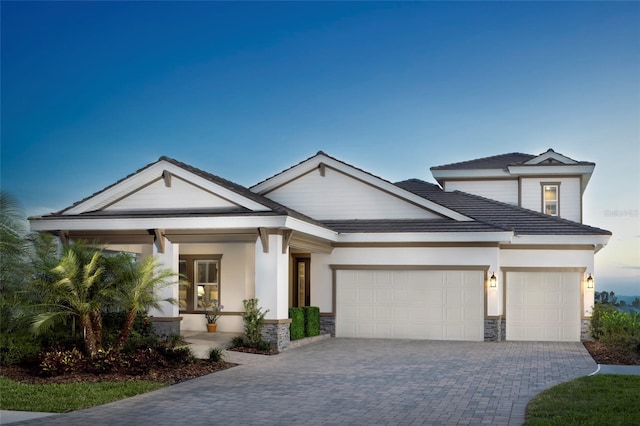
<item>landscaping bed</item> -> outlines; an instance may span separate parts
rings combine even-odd
[[[616,365],[640,365],[640,357],[627,355],[621,353],[610,349],[607,346],[600,342],[586,341],[583,344],[597,364]]]
[[[121,382],[134,381],[149,381],[165,383],[170,385],[209,374],[236,366],[237,364],[225,362],[212,362],[205,360],[197,360],[192,364],[180,366],[171,366],[156,368],[144,375],[131,375],[124,372],[115,372],[100,374],[95,374],[84,372],[76,372],[50,377],[43,377],[33,374],[33,370],[23,366],[3,366],[0,371],[0,375],[15,381],[28,384],[73,383]]]

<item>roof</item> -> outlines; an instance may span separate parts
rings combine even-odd
[[[395,233],[426,232],[494,232],[503,230],[490,224],[474,221],[457,221],[449,219],[423,220],[425,219],[405,219],[403,220],[329,220],[321,222],[327,227],[339,233]]]
[[[556,152],[552,149],[548,149],[547,151],[539,155],[535,155],[522,153],[510,153],[481,158],[472,160],[431,167],[431,171],[446,170],[488,170],[493,169],[506,170],[512,166],[532,166],[539,165],[541,159],[545,159],[549,158],[549,161],[544,164],[545,166],[554,165],[595,165],[591,162],[581,161],[577,161]]]
[[[42,217],[66,217],[65,212],[82,203],[102,193],[150,167],[162,161],[168,162],[200,177],[225,188],[255,202],[263,205],[271,210],[271,212],[255,212],[242,208],[222,212],[201,210],[187,212],[173,211],[169,212],[149,211],[123,212],[89,212],[80,214],[80,216],[91,217],[119,216],[124,217],[154,216],[215,215],[219,216],[242,215],[266,215],[281,214],[290,216],[325,228],[323,224],[305,215],[254,192],[243,186],[169,157],[161,156],[156,162],[150,163],[116,182],[60,211]]]
[[[611,232],[579,223],[533,211],[509,204],[458,191],[448,192],[443,191],[439,186],[416,179],[411,179],[396,183],[399,187],[456,211],[477,221],[504,230],[513,230],[516,235],[611,235]]]
[[[509,166],[522,164],[538,156],[535,155],[520,153],[508,153],[466,161],[431,167],[431,170],[463,170],[486,169],[505,169]]]

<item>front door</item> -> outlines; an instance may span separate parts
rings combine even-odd
[[[310,257],[296,257],[292,260],[294,261],[293,280],[293,301],[292,306],[297,307],[310,306]]]

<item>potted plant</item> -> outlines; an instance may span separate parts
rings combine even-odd
[[[214,299],[210,306],[207,308],[205,308],[205,315],[207,322],[207,328],[209,332],[215,332],[217,329],[217,321],[221,314],[221,311],[224,307],[220,305],[217,299]]]

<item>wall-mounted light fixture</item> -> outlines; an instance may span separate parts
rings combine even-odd
[[[497,277],[494,275],[496,274],[492,272],[492,274],[490,278],[489,279],[489,285],[492,289],[493,288],[497,287]]]
[[[594,287],[594,280],[591,273],[590,273],[586,280],[587,288],[589,289],[593,289]]]

